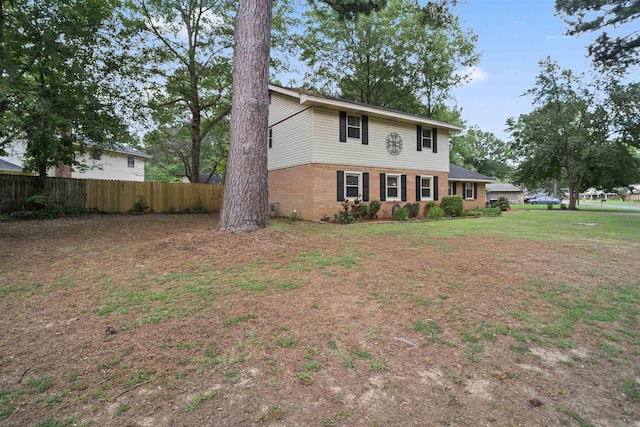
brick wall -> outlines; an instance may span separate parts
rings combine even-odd
[[[70,166],[66,165],[61,165],[63,166],[56,166],[55,171],[55,177],[60,178],[72,178],[72,171]]]
[[[334,214],[338,213],[341,208],[341,203],[337,201],[337,171],[369,172],[370,181],[369,200],[380,199],[379,173],[395,173],[407,175],[407,201],[400,204],[415,202],[415,175],[429,175],[438,176],[438,191],[440,199],[447,194],[448,174],[441,172],[430,172],[414,170],[398,170],[392,169],[319,164],[311,164],[277,170],[269,171],[269,202],[273,204],[279,216],[290,216],[293,209],[297,211],[298,218],[308,220],[317,221],[325,215],[332,219]],[[466,201],[465,208],[474,204],[484,207],[484,184],[478,184],[478,200]],[[382,203],[379,218],[390,218],[393,201],[387,201]],[[423,206],[428,202],[424,201],[420,203]],[[421,207],[420,214],[425,210]]]

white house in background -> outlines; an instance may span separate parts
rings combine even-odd
[[[51,167],[46,176],[82,179],[98,179],[132,181],[144,181],[145,175],[145,163],[151,156],[133,148],[118,144],[109,150],[105,150],[98,156],[92,156],[89,152],[79,155],[78,159],[80,163],[86,165],[86,169],[72,169],[68,166]],[[24,143],[17,142],[6,148],[7,156],[0,157],[0,173],[15,173],[17,168],[22,171],[26,148]]]

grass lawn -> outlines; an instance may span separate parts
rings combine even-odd
[[[124,426],[265,425],[370,426],[403,425],[525,425],[612,426],[634,425],[640,417],[640,268],[640,215],[564,211],[529,206],[494,218],[475,218],[429,222],[337,225],[275,219],[267,230],[242,236],[216,231],[217,215],[92,216],[44,221],[0,223],[0,426]]]

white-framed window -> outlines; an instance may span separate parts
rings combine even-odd
[[[455,184],[453,182],[449,181],[448,184],[448,196],[454,195],[453,194],[453,187]]]
[[[401,200],[401,176],[397,174],[386,174],[386,200]]]
[[[428,149],[432,149],[432,129],[430,128],[424,128],[423,126],[422,131],[422,147]]]
[[[361,131],[361,119],[359,116],[355,116],[347,115],[347,134],[348,138],[360,139]]]
[[[271,148],[272,148],[273,140],[273,129],[271,128],[269,128],[268,133],[268,147]]]
[[[345,185],[344,189],[345,199],[353,200],[354,199],[359,198],[362,193],[362,172],[345,172],[344,175],[345,175],[344,184]]]
[[[464,197],[466,199],[473,199],[475,198],[474,189],[474,184],[472,183],[467,183],[465,184]]]
[[[134,156],[129,155],[128,158],[128,167],[130,168],[134,168],[135,166],[135,160]]]
[[[420,200],[433,200],[433,176],[420,176]]]

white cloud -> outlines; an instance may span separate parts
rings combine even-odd
[[[470,85],[485,81],[488,79],[488,73],[484,70],[478,67],[469,67],[462,72],[468,77],[468,85]]]

